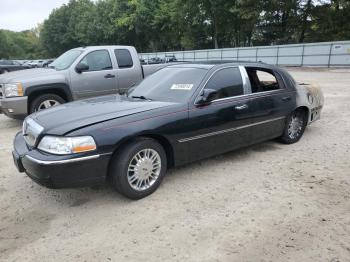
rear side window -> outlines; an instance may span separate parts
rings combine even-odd
[[[81,63],[85,63],[89,66],[89,70],[87,71],[96,71],[107,70],[112,69],[112,65],[109,53],[107,50],[98,50],[89,53],[82,59]]]
[[[117,61],[119,68],[131,68],[133,65],[133,61],[130,53],[129,50],[125,49],[115,49],[114,51]]]
[[[224,98],[237,96],[242,95],[244,94],[242,77],[238,68],[224,68],[226,69],[222,69],[214,74],[210,79],[207,84],[205,88],[208,89],[213,89],[217,91],[217,95],[215,99],[219,99]]]
[[[280,86],[276,77],[272,71],[266,69],[266,70],[254,68],[246,68],[250,80],[252,91],[252,93],[256,93],[270,91],[276,90],[280,89]]]

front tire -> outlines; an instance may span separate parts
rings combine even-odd
[[[37,97],[30,103],[29,113],[31,114],[35,112],[41,111],[45,109],[47,109],[51,107],[57,106],[66,102],[63,98],[55,94],[45,94]]]
[[[111,179],[111,183],[118,192],[128,198],[135,200],[143,198],[153,193],[159,186],[167,170],[167,159],[166,154],[162,146],[155,140],[148,138],[139,138],[125,146],[114,155],[112,159],[109,171],[109,176]]]
[[[282,143],[288,144],[292,144],[298,142],[301,138],[305,130],[307,123],[307,115],[305,111],[301,109],[296,109],[298,110],[293,111],[289,117],[287,119],[285,127],[283,134],[280,139]]]

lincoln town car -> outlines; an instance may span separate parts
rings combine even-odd
[[[281,68],[263,63],[241,62],[212,62],[201,63],[185,63],[167,66],[146,78],[140,83],[123,95],[107,95],[69,103],[31,114],[25,119],[22,131],[16,135],[14,142],[13,158],[18,170],[25,173],[36,182],[51,188],[60,188],[88,186],[105,181],[111,183],[118,192],[131,199],[140,199],[152,193],[158,188],[168,169],[194,161],[207,158],[246,146],[277,138],[282,143],[291,144],[299,141],[308,125],[319,119],[323,105],[323,96],[321,90],[315,86],[297,83],[287,71]]]

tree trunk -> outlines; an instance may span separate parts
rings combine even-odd
[[[299,43],[303,43],[305,38],[305,34],[307,27],[307,19],[311,12],[311,10],[312,0],[307,0],[307,1],[304,12],[302,22],[301,32],[299,40]]]

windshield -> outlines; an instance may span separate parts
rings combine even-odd
[[[50,67],[52,67],[56,69],[57,70],[64,70],[70,67],[72,64],[82,52],[81,50],[69,50],[56,59],[53,63],[50,64]]]
[[[131,97],[163,101],[180,102],[184,102],[188,100],[201,82],[208,70],[204,69],[187,67],[188,68],[180,67],[169,67],[158,71],[148,77],[139,84],[128,96]]]

